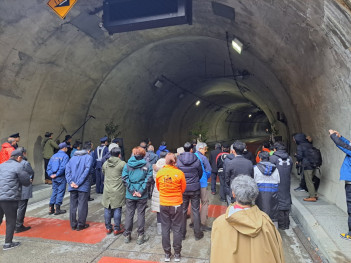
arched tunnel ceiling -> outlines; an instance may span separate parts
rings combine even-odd
[[[29,149],[36,172],[42,173],[42,164],[40,142],[45,131],[51,130],[57,135],[64,127],[70,134],[82,124],[89,113],[98,118],[90,121],[84,130],[84,138],[95,140],[104,133],[104,124],[113,119],[121,125],[122,134],[130,148],[145,136],[151,136],[157,145],[159,139],[165,138],[178,146],[187,135],[187,129],[196,121],[206,121],[210,127],[210,137],[214,140],[231,138],[241,129],[234,122],[245,120],[247,113],[262,109],[271,123],[276,122],[276,111],[283,112],[287,117],[288,129],[282,124],[277,124],[282,135],[301,130],[312,135],[322,152],[330,146],[324,139],[327,128],[340,127],[340,131],[349,134],[350,123],[345,125],[350,109],[349,102],[351,82],[350,72],[351,68],[351,22],[350,11],[333,0],[220,0],[216,1],[234,8],[236,15],[235,22],[213,14],[211,0],[193,0],[193,24],[110,35],[99,27],[102,13],[97,11],[103,1],[90,0],[78,1],[65,20],[60,20],[46,5],[46,1],[32,0],[6,0],[1,2],[0,15],[0,103],[1,107],[0,132],[3,139],[15,131],[19,131],[22,137],[21,144]],[[226,41],[226,31],[230,37],[235,35],[247,46],[241,56],[231,50],[234,69],[247,70],[254,76],[239,81],[239,85],[246,88],[245,99],[239,92],[235,82],[230,78],[231,70]],[[321,187],[333,201],[339,198],[339,186],[327,187],[325,182]],[[325,159],[325,172],[336,175],[338,167],[331,165],[337,157]],[[154,84],[157,79],[164,81],[162,88],[155,88]],[[204,99],[198,108],[193,105],[198,97]],[[233,113],[228,117],[227,108],[237,112],[244,111],[243,115]],[[326,182],[335,183],[338,176],[331,176]],[[83,130],[76,137],[83,137]],[[219,104],[223,110],[216,109]]]

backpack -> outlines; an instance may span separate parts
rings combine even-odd
[[[314,147],[308,149],[306,154],[307,158],[308,161],[313,168],[317,168],[321,166],[322,164],[322,156],[320,150]]]

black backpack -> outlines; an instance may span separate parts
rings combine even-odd
[[[313,147],[307,150],[307,159],[310,164],[313,168],[319,168],[322,164],[322,156],[320,150],[314,147]]]

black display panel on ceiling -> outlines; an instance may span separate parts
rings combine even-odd
[[[192,24],[192,0],[104,0],[103,5],[103,24],[110,34],[124,32],[147,29],[185,24]]]

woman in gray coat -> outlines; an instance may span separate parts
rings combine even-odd
[[[18,204],[17,217],[16,224],[15,233],[18,233],[26,231],[32,228],[28,225],[27,227],[23,225],[27,206],[29,198],[32,198],[32,184],[34,177],[34,172],[32,168],[30,163],[28,162],[26,157],[27,155],[26,151],[27,150],[22,147],[18,148],[22,148],[23,154],[23,159],[21,163],[23,165],[23,169],[30,175],[30,185],[28,186],[22,186],[22,188],[21,199]]]

